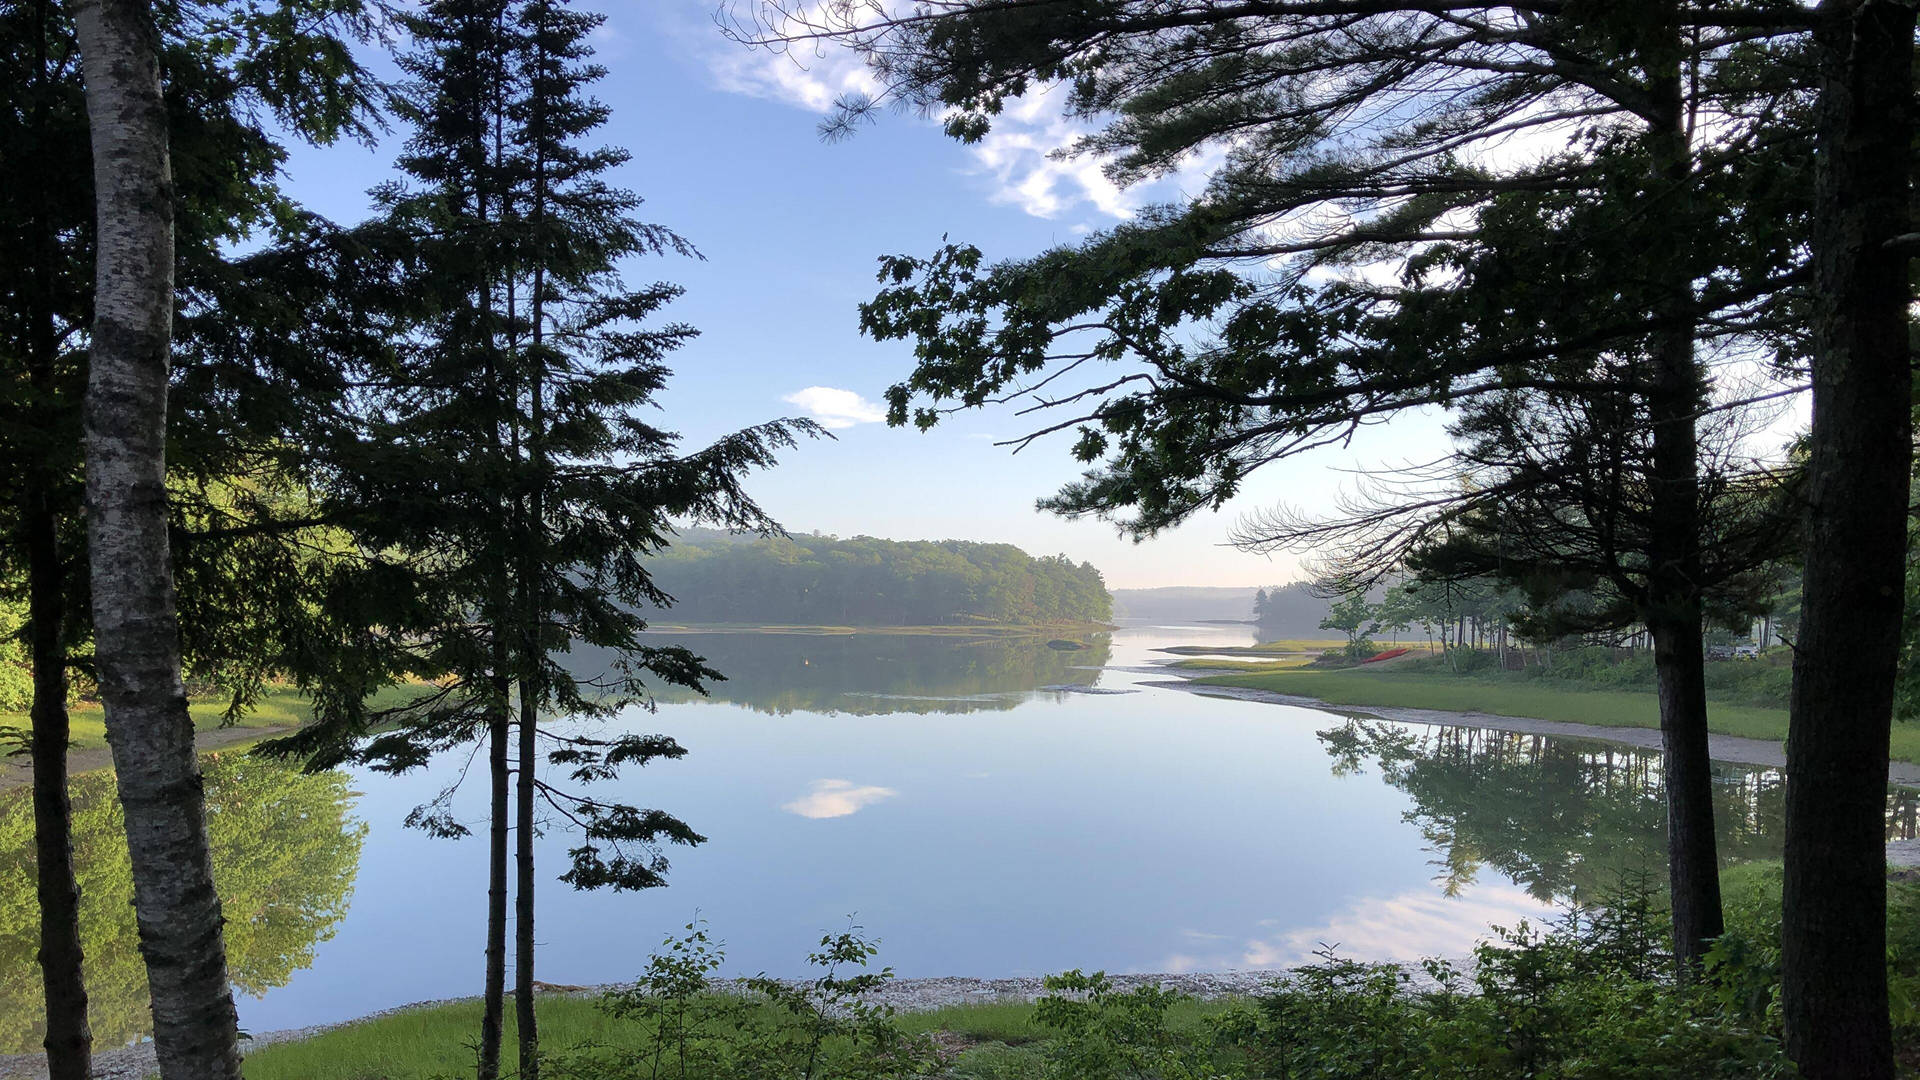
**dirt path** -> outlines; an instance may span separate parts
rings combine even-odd
[[[195,749],[201,753],[258,741],[294,730],[295,724],[218,727],[196,731]],[[74,749],[69,752],[68,765],[70,774],[75,775],[110,768],[112,764],[110,750],[104,745]],[[31,767],[27,756],[0,758],[0,794],[31,784]]]

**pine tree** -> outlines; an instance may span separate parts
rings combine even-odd
[[[667,735],[593,736],[577,724],[646,700],[654,682],[691,687],[719,676],[686,649],[642,644],[643,609],[671,602],[652,582],[645,559],[668,544],[674,520],[706,521],[737,530],[778,531],[741,488],[742,477],[816,429],[806,421],[774,421],[681,455],[676,437],[640,416],[669,375],[663,358],[695,333],[687,325],[650,323],[681,290],[672,284],[624,285],[619,269],[636,256],[694,253],[677,234],[634,218],[640,200],[606,178],[628,158],[622,149],[582,147],[608,114],[584,89],[601,75],[584,41],[600,19],[542,0],[439,0],[405,17],[413,48],[400,62],[408,81],[399,115],[414,129],[399,163],[407,178],[376,191],[381,217],[355,233],[387,266],[385,283],[367,282],[364,318],[385,326],[392,355],[358,360],[380,375],[350,444],[336,449],[328,515],[353,535],[357,564],[332,592],[341,609],[373,604],[336,624],[382,628],[361,638],[360,666],[378,679],[427,678],[434,688],[397,708],[372,713],[352,694],[320,699],[314,726],[274,745],[320,766],[353,759],[390,772],[417,768],[437,752],[479,740],[489,761],[489,892],[479,1075],[498,1076],[504,1013],[509,834],[516,833],[517,1001],[521,1076],[538,1074],[533,994],[534,859],[540,808],[582,836],[561,879],[579,888],[641,889],[665,884],[664,844],[698,844],[703,838],[669,813],[596,798],[583,786],[685,751]],[[620,657],[615,670],[583,683],[559,659],[576,643]],[[409,823],[448,837],[468,832],[449,812],[451,788],[410,815]],[[547,765],[562,766],[569,783],[542,776]]]

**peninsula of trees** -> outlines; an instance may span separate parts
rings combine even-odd
[[[674,601],[670,616],[675,622],[898,626],[1106,622],[1111,616],[1112,602],[1099,569],[1061,555],[1034,557],[1014,545],[957,541],[896,541],[863,536],[844,539],[817,535],[749,539],[696,528],[651,563],[654,580]]]

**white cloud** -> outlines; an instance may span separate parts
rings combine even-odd
[[[848,816],[874,803],[894,797],[898,794],[894,789],[869,785],[855,785],[850,781],[839,779],[824,779],[814,781],[809,792],[797,799],[780,806],[784,811],[812,819],[824,819]]]
[[[810,386],[784,396],[782,400],[800,408],[826,428],[838,430],[852,427],[858,424],[879,422],[885,419],[885,409],[850,390],[821,386]]]
[[[672,30],[702,59],[717,87],[724,91],[772,101],[823,114],[843,95],[876,95],[881,87],[859,55],[849,49],[828,42],[813,46],[801,44],[787,50],[743,45],[715,31],[713,0],[689,0]],[[755,20],[773,15],[773,9],[732,3],[725,9],[728,22],[743,32],[759,33]]]
[[[1044,86],[1007,103],[984,139],[965,149],[973,164],[970,171],[987,179],[989,202],[1016,206],[1030,215],[1051,219],[1083,206],[1112,221],[1130,218],[1147,199],[1141,192],[1120,189],[1103,174],[1103,160],[1089,157],[1059,158],[1053,154],[1090,130],[1086,124],[1064,116],[1064,95]],[[858,53],[835,43],[802,44],[788,50],[747,47],[712,31],[710,0],[704,0],[703,19],[682,18],[671,29],[705,65],[714,84],[723,91],[780,103],[824,117],[843,98],[879,97],[884,89]],[[1193,191],[1192,182],[1210,175],[1222,158],[1216,151],[1165,181],[1148,186],[1161,198],[1172,194],[1163,187]],[[917,123],[929,128],[937,120],[896,117],[882,122]]]

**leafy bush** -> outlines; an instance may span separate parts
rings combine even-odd
[[[1205,1028],[1199,1032],[1177,1030],[1169,1024],[1168,1011],[1188,996],[1153,984],[1122,992],[1115,989],[1104,973],[1084,974],[1076,970],[1044,979],[1049,994],[1038,1002],[1033,1023],[1051,1032],[1041,1076],[1049,1080],[1205,1080],[1240,1073],[1224,1071]]]
[[[552,1076],[597,1080],[896,1080],[935,1075],[940,1061],[931,1040],[909,1038],[897,1025],[893,1006],[872,1004],[866,999],[893,978],[892,969],[866,970],[878,947],[855,926],[824,937],[808,961],[823,973],[808,982],[790,983],[762,975],[745,981],[748,994],[724,993],[712,981],[724,958],[724,945],[712,941],[701,922],[686,925],[683,936],[667,938],[639,981],[604,994],[600,1006],[609,1016],[635,1025],[639,1030],[601,1044],[578,1046],[552,1057]]]
[[[1779,1004],[1782,865],[1778,862],[1759,862],[1741,866],[1723,876],[1723,901],[1727,930],[1708,950],[1708,973],[1716,997],[1728,1011],[1777,1035],[1780,1028]],[[1892,1019],[1897,1046],[1920,1046],[1920,882],[1909,874],[1888,882],[1888,964]]]
[[[1416,971],[1399,965],[1356,963],[1323,951],[1321,963],[1300,970],[1238,1019],[1234,1039],[1247,1052],[1247,1076],[1278,1080],[1309,1077],[1339,1080],[1392,1076],[1420,1080],[1490,1080],[1538,1076],[1573,1080],[1735,1077],[1762,1078],[1791,1075],[1771,1034],[1730,1014],[1704,988],[1679,986],[1670,978],[1659,913],[1643,888],[1610,897],[1605,905],[1572,913],[1549,927],[1496,928],[1496,940],[1479,947],[1469,970],[1431,959]]]

